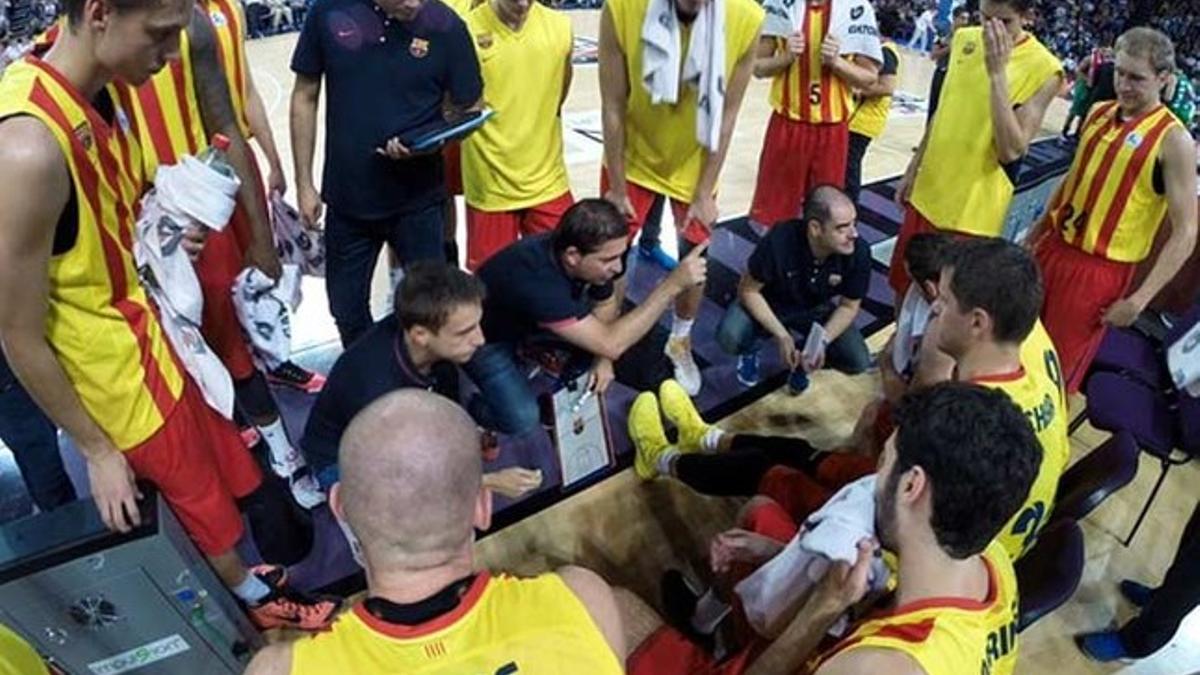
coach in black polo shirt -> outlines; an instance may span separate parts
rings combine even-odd
[[[440,151],[412,155],[397,139],[398,135],[438,122],[449,106],[451,117],[477,105],[482,95],[482,82],[472,40],[463,21],[439,0],[316,0],[306,19],[291,61],[296,77],[291,103],[291,126],[300,212],[307,223],[317,223],[326,202],[327,285],[330,307],[345,347],[371,326],[368,298],[370,280],[382,243],[387,242],[403,263],[442,257],[443,224],[447,195]],[[312,167],[315,146],[317,109],[322,79],[326,89],[325,158],[320,196],[314,186]]]
[[[869,246],[857,237],[855,204],[840,190],[827,185],[814,188],[806,198],[803,219],[777,223],[757,246],[739,283],[739,300],[729,307],[718,329],[718,342],[725,351],[739,356],[737,375],[742,385],[753,386],[759,379],[757,350],[761,340],[769,335],[775,342],[785,365],[800,373],[821,368],[826,360],[834,369],[851,374],[862,372],[870,366],[870,355],[861,332],[852,325],[869,286],[871,263]],[[823,324],[828,340],[823,358],[814,363],[802,363],[801,350],[792,334],[807,335],[815,323]]]
[[[567,211],[554,232],[522,238],[490,258],[478,272],[487,289],[482,325],[487,342],[464,368],[482,392],[472,407],[472,414],[487,426],[509,433],[523,433],[539,427],[538,405],[518,359],[518,351],[535,350],[564,356],[567,378],[593,370],[593,388],[601,394],[613,379],[639,390],[654,389],[673,371],[663,352],[667,332],[656,323],[678,294],[705,280],[706,262],[701,256],[705,246],[698,247],[639,305],[622,316],[624,258],[629,245],[626,219],[610,202],[584,198]]]

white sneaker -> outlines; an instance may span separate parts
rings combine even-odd
[[[672,361],[674,372],[674,378],[683,388],[689,396],[696,396],[700,391],[702,384],[702,376],[692,354],[690,337],[670,338],[667,342],[663,353]]]
[[[326,501],[326,496],[321,490],[315,478],[309,472],[298,477],[294,477],[289,480],[289,486],[294,499],[303,509],[310,510]]]
[[[269,459],[272,470],[279,478],[290,479],[300,469],[305,467],[306,463],[302,455],[293,447],[289,444],[285,453],[277,453],[273,448],[269,450]]]

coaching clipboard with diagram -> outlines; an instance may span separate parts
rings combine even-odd
[[[585,373],[570,384],[553,394],[554,424],[553,435],[562,477],[562,487],[566,488],[614,465],[614,460],[610,446],[609,431],[602,396],[597,396],[588,389],[590,373]]]

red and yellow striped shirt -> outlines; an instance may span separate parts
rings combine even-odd
[[[38,119],[51,131],[59,145],[71,175],[77,212],[77,237],[71,249],[50,258],[46,338],[87,413],[119,449],[128,450],[152,437],[162,426],[182,396],[184,374],[163,333],[157,316],[139,283],[132,249],[138,203],[144,184],[135,120],[126,115],[131,103],[131,90],[111,85],[107,90],[116,112],[110,125],[53,66],[33,56],[11,66],[0,80],[0,119],[23,114]]]
[[[848,85],[821,64],[821,46],[830,28],[831,3],[825,0],[817,4],[804,0],[796,0],[806,3],[802,31],[806,38],[806,52],[794,60],[787,70],[773,79],[769,101],[774,111],[792,120],[816,124],[839,124],[847,121],[853,113],[852,91]],[[779,48],[783,48],[783,38],[778,38]]]
[[[140,143],[143,150],[143,163],[146,179],[153,182],[159,165],[171,165],[177,163],[184,154],[197,155],[208,146],[196,94],[188,34],[185,30],[181,32],[179,59],[170,61],[163,69],[135,90],[133,97]]]
[[[225,74],[236,120],[244,138],[248,140],[252,137],[247,112],[249,93],[247,73],[248,66],[245,53],[245,41],[246,29],[244,17],[238,0],[202,0],[201,7],[207,15],[215,31],[222,68]]]
[[[1164,188],[1162,194],[1154,187],[1154,171],[1163,143],[1171,129],[1182,126],[1166,106],[1162,105],[1137,118],[1121,121],[1117,102],[1100,103],[1085,122],[1072,166],[1059,191],[1047,210],[1050,225],[1058,231],[1066,242],[1088,253],[1113,261],[1135,263],[1144,260],[1148,256],[1159,227],[1167,213],[1168,203]]]

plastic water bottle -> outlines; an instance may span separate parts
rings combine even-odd
[[[229,178],[236,178],[236,172],[229,162],[227,153],[230,146],[230,139],[222,134],[217,133],[212,137],[209,147],[200,153],[198,158],[200,162],[208,166],[213,170]]]

